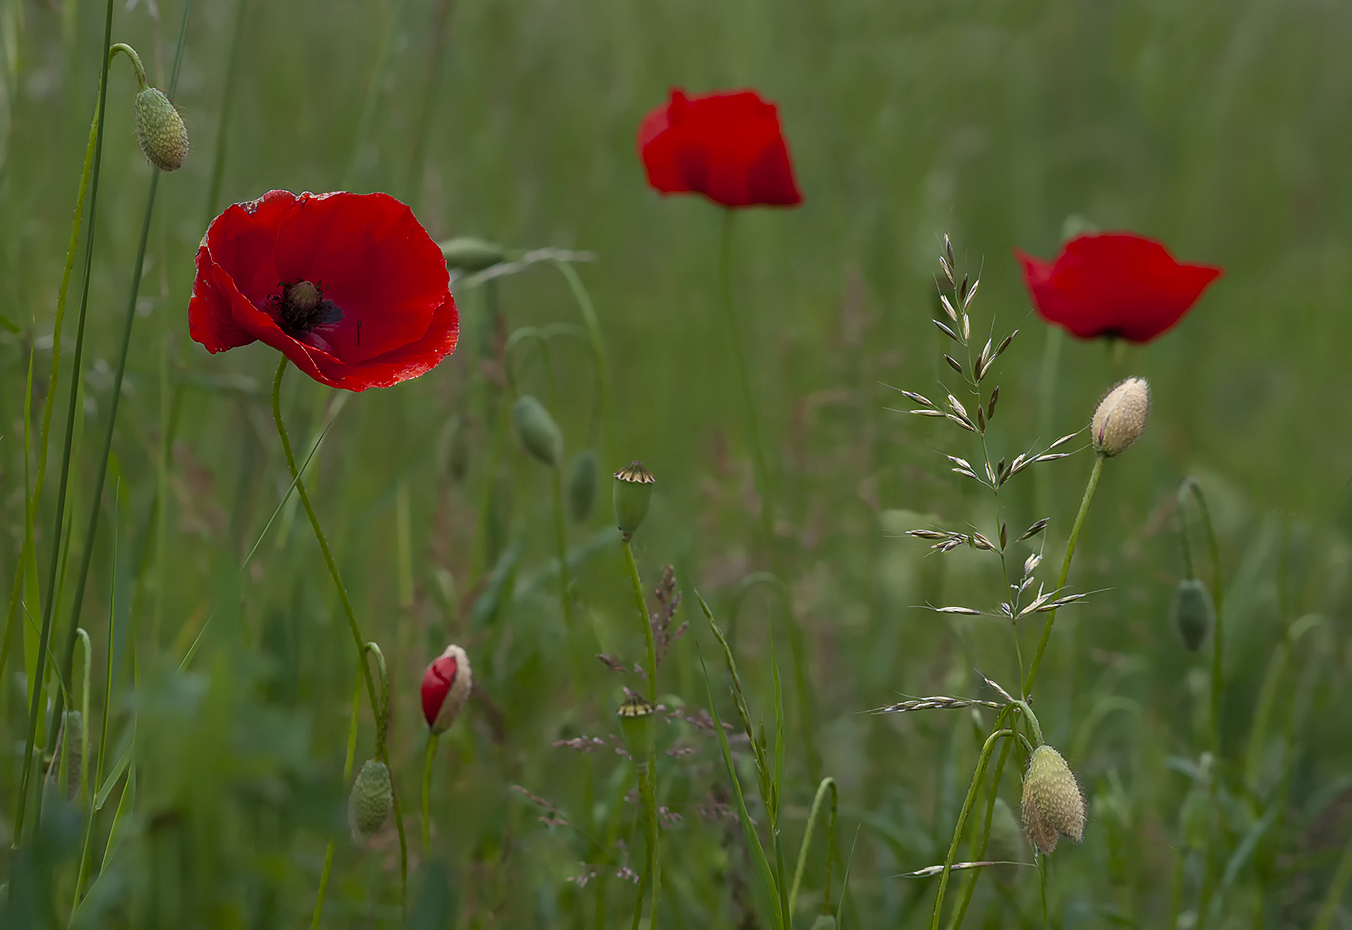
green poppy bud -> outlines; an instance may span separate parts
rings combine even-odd
[[[638,694],[631,693],[621,705],[617,712],[628,748],[631,755],[638,764],[645,764],[652,752],[654,744],[653,726],[654,706]]]
[[[468,273],[480,271],[507,260],[507,255],[502,246],[475,237],[456,237],[439,244],[450,268]]]
[[[575,522],[584,522],[590,514],[595,501],[598,464],[596,453],[590,450],[584,450],[575,457],[568,485],[570,512]]]
[[[1079,843],[1082,839],[1086,816],[1085,802],[1080,786],[1060,753],[1044,744],[1033,751],[1023,785],[1022,804],[1023,819],[1029,838],[1045,856],[1054,850],[1059,835],[1064,835]]]
[[[1171,618],[1185,645],[1191,651],[1199,650],[1214,624],[1215,610],[1211,596],[1205,585],[1198,579],[1184,579],[1179,582],[1171,607]]]
[[[641,462],[635,460],[628,466],[615,473],[613,496],[614,507],[618,527],[626,538],[631,537],[646,516],[655,483],[653,475],[645,469]]]
[[[563,458],[563,438],[558,426],[546,408],[533,396],[523,395],[515,403],[513,409],[514,422],[523,447],[538,461],[550,467],[559,467]]]
[[[159,170],[171,172],[183,166],[189,151],[189,139],[183,119],[164,93],[150,86],[137,94],[134,105],[135,123],[139,145],[146,158]]]
[[[370,841],[385,822],[393,808],[393,791],[389,770],[382,762],[372,759],[364,763],[357,776],[349,797],[349,824],[354,842],[364,844]]]

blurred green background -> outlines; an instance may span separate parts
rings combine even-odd
[[[790,719],[782,820],[786,853],[795,858],[815,790],[779,600],[744,579],[770,567],[716,281],[721,211],[697,197],[663,199],[648,188],[633,144],[638,121],[676,85],[694,92],[751,85],[778,104],[805,201],[799,210],[744,210],[736,219],[733,275],[773,472],[784,573],[815,693],[820,771],[840,783],[833,906],[848,857],[847,925],[927,926],[937,879],[895,877],[942,861],[991,712],[867,716],[902,695],[984,696],[976,669],[1012,687],[1017,675],[1006,627],[995,619],[938,617],[917,604],[998,602],[999,576],[978,552],[938,556],[900,533],[920,525],[991,528],[989,500],[951,474],[937,450],[971,456],[968,434],[895,413],[895,386],[931,393],[944,373],[942,336],[929,324],[943,234],[981,285],[974,324],[1021,333],[1003,359],[992,445],[1007,456],[1081,427],[1113,380],[1146,376],[1155,392],[1146,438],[1105,470],[1070,582],[1098,594],[1059,621],[1035,703],[1049,742],[1065,751],[1090,801],[1087,839],[1050,857],[1052,926],[1194,926],[1208,859],[1214,863],[1210,926],[1310,927],[1327,898],[1352,824],[1345,680],[1352,434],[1339,419],[1349,385],[1343,308],[1352,278],[1351,7],[1327,2],[817,2],[356,0],[196,0],[177,95],[194,147],[184,169],[161,178],[82,626],[94,639],[93,718],[101,717],[111,648],[109,766],[134,740],[133,762],[95,818],[94,886],[76,925],[147,928],[300,926],[310,917],[328,838],[338,837],[324,926],[398,926],[398,847],[391,825],[365,850],[345,838],[344,744],[356,676],[347,630],[302,511],[286,506],[244,576],[236,571],[289,486],[267,397],[276,355],[260,344],[212,357],[186,336],[193,253],[212,215],[270,189],[386,191],[410,203],[431,234],[593,251],[598,261],[577,266],[601,319],[615,393],[617,448],[604,449],[590,358],[582,342],[552,341],[553,409],[571,456],[597,449],[603,477],[637,457],[659,480],[653,511],[634,541],[646,588],[673,564],[690,630],[662,664],[658,695],[692,717],[708,705],[701,655],[723,719],[734,719],[720,650],[696,605],[699,590],[731,635],[752,708],[774,728],[771,621]],[[489,288],[457,285],[461,348],[434,373],[392,389],[345,396],[292,374],[284,396],[293,441],[304,447],[333,419],[307,479],[368,636],[386,651],[394,689],[391,752],[411,849],[411,927],[620,926],[633,912],[634,885],[615,870],[642,857],[630,766],[612,747],[581,754],[553,742],[620,732],[612,712],[641,679],[588,660],[579,679],[569,652],[643,657],[605,480],[590,518],[568,528],[581,633],[570,645],[559,613],[550,477],[509,435],[495,453],[503,400]],[[0,0],[0,316],[13,325],[0,333],[0,571],[7,602],[25,526],[25,371],[33,353],[34,417],[49,390],[59,399],[36,541],[45,580],[81,264],[76,264],[61,385],[48,384],[56,297],[98,78],[103,6],[90,0]],[[1030,309],[1012,248],[1050,258],[1068,217],[1160,238],[1180,258],[1227,270],[1174,332],[1123,353],[1065,338],[1050,382],[1047,328]],[[753,880],[716,742],[699,725],[671,721],[660,729],[659,782],[673,819],[663,834],[663,926],[773,927],[748,889]],[[135,144],[130,69],[112,65],[72,493],[71,575],[82,540],[150,171]],[[1182,569],[1176,489],[1189,474],[1204,487],[1219,537],[1226,623],[1218,798],[1198,841],[1182,817],[1208,743],[1209,654],[1185,651],[1167,614]],[[66,925],[87,805],[51,799],[35,840],[4,858],[7,927]],[[470,651],[479,698],[441,743],[432,788],[432,851],[423,852],[417,806],[425,738],[416,695],[423,668],[450,641]],[[22,763],[38,595],[26,587],[0,694],[0,833],[9,838]],[[1010,527],[1051,515],[1044,568],[1050,586],[1091,460],[1086,452],[1009,484]],[[580,319],[564,278],[544,264],[493,285],[505,329]],[[168,87],[182,3],[118,2],[112,38],[138,48],[156,85]],[[1038,926],[1043,914],[1036,871],[980,881],[965,926]],[[794,922],[808,927],[822,903],[826,853],[817,833]],[[521,391],[549,394],[538,354],[516,363]],[[551,825],[517,785],[555,805],[569,825]],[[749,800],[757,795],[745,743],[734,743]],[[370,754],[375,726],[365,706],[356,761]],[[70,578],[57,608],[57,642],[69,623]],[[189,673],[175,669],[210,617]],[[168,470],[158,467],[165,428],[173,438]],[[1013,765],[1000,793],[1018,807]]]

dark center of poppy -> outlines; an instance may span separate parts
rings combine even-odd
[[[294,336],[309,334],[322,325],[336,322],[344,317],[342,309],[332,301],[324,297],[322,284],[316,284],[306,280],[279,283],[279,292],[269,297],[269,306],[280,327],[289,335]]]

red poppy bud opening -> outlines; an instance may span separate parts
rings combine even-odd
[[[651,111],[640,126],[637,143],[650,185],[661,193],[699,193],[724,207],[773,206],[796,206],[802,201],[775,105],[753,91],[724,92],[689,98],[682,89],[672,89],[668,103]]]
[[[442,252],[405,205],[385,194],[295,194],[273,190],[256,201],[230,206],[212,222],[198,250],[189,317],[191,337],[214,353],[261,340],[281,352],[298,367],[323,384],[355,391],[390,386],[426,373],[454,350],[458,336],[458,311],[449,289],[449,275]]]
[[[1068,241],[1053,263],[1014,251],[1023,266],[1025,283],[1039,314],[1047,321],[1061,326],[1079,338],[1120,337],[1135,342],[1149,342],[1177,324],[1209,285],[1224,272],[1218,267],[1178,263],[1160,242],[1130,233],[1080,235]]]
[[[427,669],[421,687],[421,699],[425,719],[433,734],[439,735],[449,729],[465,704],[472,686],[472,674],[468,657],[461,647],[451,644]]]

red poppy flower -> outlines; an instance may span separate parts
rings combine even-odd
[[[450,727],[460,712],[468,698],[472,685],[472,673],[468,657],[462,648],[451,644],[427,669],[421,687],[421,700],[425,719],[432,732],[439,735]]]
[[[190,336],[214,353],[260,340],[285,354],[296,366],[323,384],[355,391],[390,386],[428,372],[456,347],[459,314],[449,289],[449,276],[442,252],[405,205],[385,194],[328,193],[319,195],[272,191],[255,201],[230,206],[212,222],[196,255],[196,276],[189,308]]]
[[[1135,342],[1148,342],[1174,326],[1185,315],[1210,283],[1224,272],[1218,267],[1178,263],[1160,242],[1130,233],[1082,235],[1067,242],[1059,256],[1049,263],[1015,250],[1016,257],[1023,263],[1025,283],[1040,315],[1080,338],[1115,336]]]
[[[672,89],[669,102],[649,113],[639,128],[637,144],[651,186],[662,193],[700,193],[725,207],[769,206],[796,206],[803,200],[794,179],[792,165],[775,106],[750,90],[690,98],[680,89]]]

